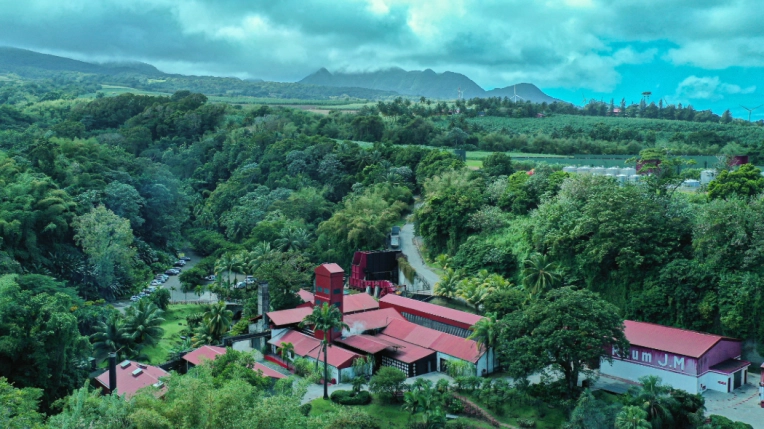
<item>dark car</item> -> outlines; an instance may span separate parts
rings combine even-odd
[[[179,274],[179,271],[172,269],[168,269],[170,270],[165,271],[165,274],[170,275],[175,275]]]
[[[185,256],[181,258],[180,259],[180,260],[187,261],[191,261],[191,257]]]

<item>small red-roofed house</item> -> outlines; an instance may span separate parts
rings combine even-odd
[[[695,394],[709,389],[724,392],[731,392],[746,383],[750,362],[741,360],[742,350],[741,341],[727,337],[648,323],[626,320],[624,333],[631,346],[625,358],[621,357],[619,351],[615,348],[608,350],[613,360],[612,364],[603,359],[599,368],[602,374],[637,382],[640,377],[651,375],[659,376],[665,384]]]
[[[126,360],[116,365],[116,392],[112,391],[109,385],[109,370],[95,378],[96,383],[102,387],[105,393],[115,393],[119,396],[123,396],[128,399],[135,395],[138,391],[145,388],[152,389],[154,394],[161,397],[166,391],[166,387],[160,378],[170,375],[164,370],[155,366],[147,365],[130,360]]]

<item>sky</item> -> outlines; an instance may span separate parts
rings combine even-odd
[[[332,71],[360,71],[399,67],[409,70],[451,71],[465,74],[486,90],[524,82],[534,83],[550,95],[581,105],[583,99],[640,101],[642,91],[652,91],[652,100],[686,104],[720,113],[729,108],[734,116],[747,118],[748,113],[739,106],[755,107],[764,103],[764,25],[763,0],[332,0],[0,0],[0,45],[23,48],[89,61],[137,60],[153,64],[164,72],[203,75],[231,76],[279,81],[297,81],[323,66]],[[764,107],[754,112],[753,119],[764,119]]]

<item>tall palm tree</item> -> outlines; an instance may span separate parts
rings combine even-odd
[[[495,313],[488,313],[486,316],[469,328],[472,333],[466,338],[468,339],[476,341],[478,348],[485,346],[487,350],[486,351],[492,369],[495,365],[494,361],[494,355],[493,351],[498,338],[498,327]]]
[[[280,347],[279,353],[282,359],[287,365],[287,371],[289,368],[289,364],[291,360],[291,355],[294,351],[294,345],[289,342],[283,342]]]
[[[647,413],[637,406],[627,406],[622,409],[616,417],[615,424],[615,429],[650,429],[651,425],[646,421]]]
[[[127,335],[141,347],[148,345],[154,345],[163,337],[164,329],[160,326],[166,321],[163,317],[164,312],[147,299],[142,299],[126,310],[126,315],[125,330]]]
[[[522,272],[523,278],[523,284],[533,296],[537,296],[541,293],[552,287],[560,281],[560,276],[556,263],[549,261],[547,256],[539,253],[535,253],[531,257],[524,261],[524,268]]]
[[[246,269],[248,273],[255,273],[262,263],[266,256],[275,252],[275,250],[271,247],[270,243],[264,241],[257,244],[246,256],[244,263]]]
[[[89,337],[93,343],[94,357],[99,360],[105,358],[111,352],[117,352],[120,357],[126,356],[130,355],[130,339],[125,330],[124,321],[120,314],[115,312],[111,314],[109,318],[96,324],[94,333]]]
[[[315,306],[312,313],[303,320],[300,324],[301,327],[308,326],[312,326],[314,330],[319,330],[324,333],[324,337],[322,341],[324,356],[324,399],[328,401],[328,360],[327,356],[328,348],[331,342],[331,332],[336,330],[349,329],[349,327],[342,319],[342,314],[339,309],[335,306],[325,303],[320,306]]]
[[[225,301],[218,301],[218,302],[210,306],[205,313],[204,318],[204,322],[208,327],[215,340],[219,340],[229,329],[233,316],[233,312],[227,309]]]
[[[226,287],[230,288],[232,286],[231,279],[231,275],[234,271],[235,267],[239,264],[239,261],[235,254],[231,253],[225,253],[217,260],[214,267],[218,282],[222,282],[223,274],[224,272],[226,275]]]
[[[195,349],[204,345],[214,344],[216,340],[214,336],[213,331],[209,324],[202,322],[194,331],[192,339],[192,344]]]

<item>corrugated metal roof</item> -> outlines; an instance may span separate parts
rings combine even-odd
[[[254,366],[253,370],[262,372],[263,376],[265,376],[277,379],[285,378],[285,375],[274,370],[260,363],[256,362]]]
[[[316,274],[320,271],[330,274],[344,273],[344,271],[338,264],[334,263],[324,263],[326,264],[322,264],[315,269]]]
[[[346,338],[335,340],[339,343],[368,353],[375,354],[389,347],[395,346],[392,343],[381,340],[377,337],[370,335],[354,335]]]
[[[393,320],[382,334],[410,343],[427,348],[461,359],[476,363],[477,361],[484,352],[484,348],[478,349],[475,341],[466,339],[417,325],[404,320]]]
[[[299,323],[313,311],[311,307],[303,307],[277,311],[267,313],[267,315],[272,324],[276,326],[285,326]]]
[[[155,366],[140,364],[145,366],[145,368],[139,368],[139,363],[134,361],[129,361],[130,363],[125,369],[118,363],[116,367],[117,377],[116,376],[117,385],[116,392],[119,396],[124,395],[128,399],[136,394],[138,390],[154,384],[158,382],[160,377],[170,375],[161,368]],[[109,389],[109,372],[108,370],[95,378],[101,385]],[[166,387],[162,386],[158,391],[161,395],[166,391]],[[141,373],[137,375],[132,374],[138,369],[142,369]]]
[[[379,302],[370,295],[365,293],[357,293],[359,294],[343,295],[343,312],[346,314],[370,310],[379,309]]]
[[[282,343],[286,342],[291,343],[294,347],[294,353],[299,356],[306,356],[312,350],[320,346],[321,341],[315,338],[297,331],[290,330],[279,338],[275,340],[268,341],[268,343],[280,347]]]
[[[402,362],[407,363],[411,363],[416,362],[435,353],[435,351],[430,349],[424,348],[383,334],[379,334],[378,338],[396,345],[397,347],[393,349],[388,348],[384,355],[386,355]]]
[[[391,306],[395,306],[401,311],[405,311],[406,308],[420,312],[429,315],[459,323],[465,325],[472,326],[484,317],[477,315],[445,307],[400,296],[393,294],[388,294],[380,299],[380,308],[386,308]]]
[[[385,308],[387,309],[382,309],[346,315],[343,318],[344,322],[350,327],[350,333],[362,333],[365,331],[384,328],[393,320],[405,320],[405,318],[396,310],[392,308]]]
[[[331,345],[327,348],[328,364],[336,368],[341,369],[346,368],[351,366],[353,360],[360,357],[359,355],[336,345]],[[322,347],[316,347],[307,354],[309,356],[322,362],[324,359]],[[319,357],[319,350],[321,351],[321,355]]]
[[[659,325],[650,323],[625,320],[625,335],[630,344],[691,357],[699,358],[722,339],[730,340],[734,339],[721,336]]]
[[[304,301],[302,302],[310,303],[314,303],[314,294],[311,292],[303,289],[299,289],[301,290],[298,290],[297,295]]]
[[[183,356],[183,359],[194,365],[200,365],[203,360],[214,360],[218,356],[226,353],[226,349],[222,347],[212,346],[206,345],[190,352]]]

